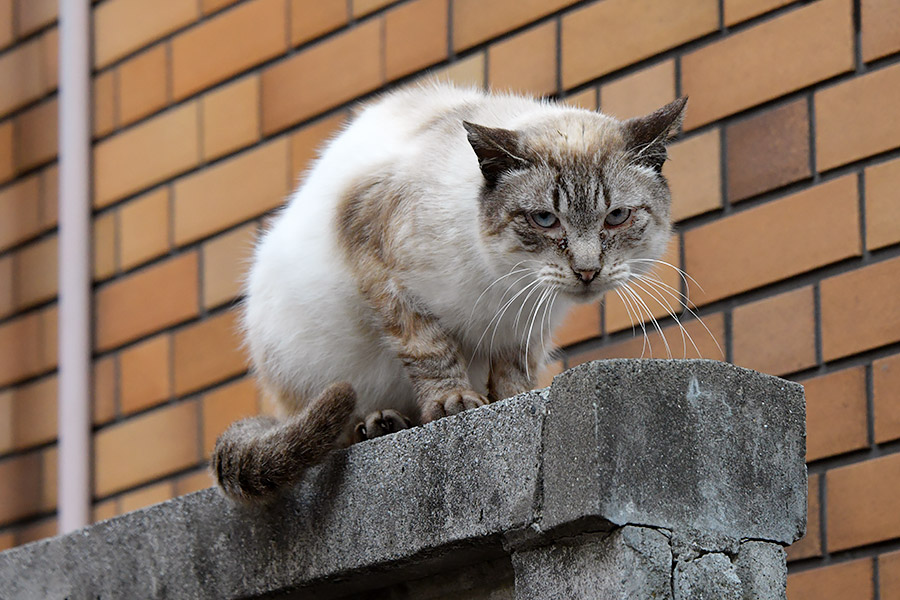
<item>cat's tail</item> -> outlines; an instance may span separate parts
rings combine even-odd
[[[348,422],[356,404],[356,394],[348,383],[337,383],[330,386],[301,412],[283,420],[265,416],[252,417],[232,424],[218,439],[212,455],[210,468],[219,485],[227,496],[240,501],[253,501],[266,500],[288,486],[297,482],[307,468],[321,461],[335,447]]]

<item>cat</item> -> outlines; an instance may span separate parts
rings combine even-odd
[[[239,500],[265,499],[291,484],[332,449],[451,415],[531,389],[552,348],[552,332],[575,303],[597,301],[604,293],[645,272],[664,251],[671,233],[669,190],[662,172],[668,139],[680,129],[687,99],[681,98],[644,117],[621,121],[600,113],[510,94],[498,94],[437,84],[393,92],[370,104],[327,146],[257,246],[246,288],[244,327],[254,369],[265,393],[282,408],[286,418],[256,417],[235,423],[218,439],[210,468],[226,495]]]

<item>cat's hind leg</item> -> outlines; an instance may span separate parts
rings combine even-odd
[[[386,409],[373,412],[366,416],[364,420],[356,425],[352,436],[354,443],[375,438],[412,427],[412,422],[409,418],[395,410],[391,409]]]

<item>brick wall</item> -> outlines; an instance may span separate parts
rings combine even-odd
[[[791,549],[790,598],[900,598],[900,335],[900,59],[900,3],[896,0],[600,0],[104,0],[94,3],[94,416],[95,518],[101,519],[209,485],[204,463],[217,434],[236,418],[265,410],[249,377],[234,326],[242,265],[268,213],[280,204],[318,145],[345,118],[354,101],[385,87],[435,74],[462,83],[522,90],[630,118],[686,93],[691,99],[683,136],[672,146],[665,172],[671,182],[677,230],[667,260],[686,269],[702,287],[686,285],[670,268],[658,273],[662,281],[685,294],[705,325],[684,310],[678,314],[697,347],[685,341],[671,316],[659,321],[673,356],[720,358],[805,383],[809,399],[810,534]],[[54,534],[56,443],[56,3],[48,0],[0,0],[0,453],[0,548]],[[607,304],[579,308],[558,336],[565,353],[547,374],[595,358],[651,354],[632,329],[628,308],[613,296]],[[648,311],[665,317],[665,303],[644,292]],[[667,356],[662,337],[651,334],[652,356]]]

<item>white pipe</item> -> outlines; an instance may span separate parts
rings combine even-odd
[[[90,122],[90,0],[60,0],[59,23],[59,321],[58,421],[59,425],[58,466],[58,515],[59,533],[66,533],[90,524],[91,504],[91,287]]]

